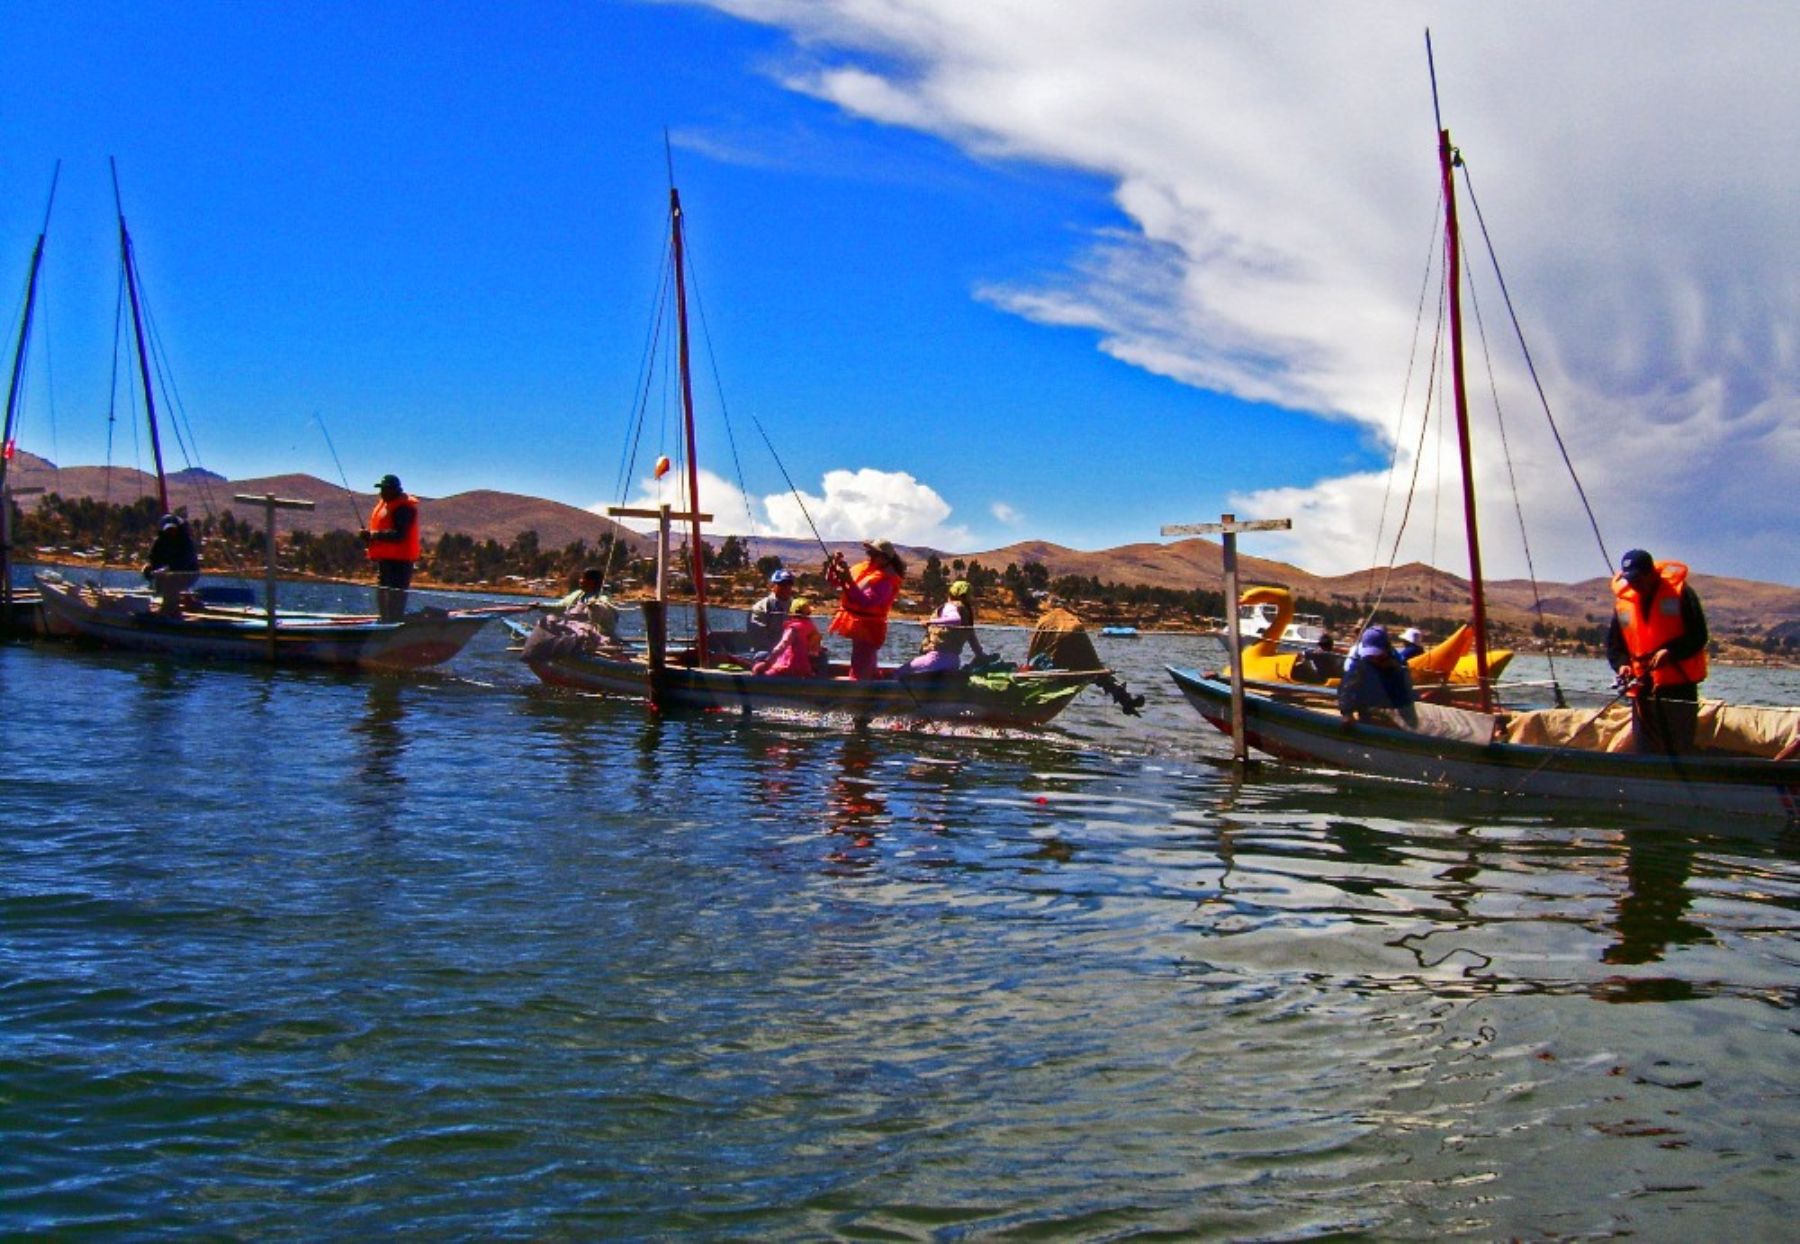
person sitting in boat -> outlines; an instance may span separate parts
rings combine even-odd
[[[1424,653],[1423,634],[1417,627],[1404,629],[1401,636],[1401,643],[1395,647],[1396,656],[1403,662],[1409,662]]]
[[[808,678],[823,676],[819,667],[823,661],[823,640],[811,617],[812,605],[809,599],[801,597],[786,603],[781,633],[767,656],[753,665],[752,672],[757,675]]]
[[[920,653],[899,670],[900,675],[911,675],[953,672],[960,667],[962,650],[965,644],[971,647],[976,658],[986,656],[975,632],[975,613],[969,581],[959,579],[952,583],[945,603],[927,623]]]
[[[795,589],[796,577],[789,569],[779,567],[770,576],[768,594],[750,607],[745,622],[745,644],[748,651],[759,658],[771,653],[783,633]]]
[[[1694,751],[1700,683],[1708,676],[1708,629],[1700,599],[1687,581],[1689,568],[1680,562],[1656,562],[1646,550],[1632,549],[1623,555],[1620,573],[1611,581],[1616,604],[1607,639],[1607,658],[1631,699],[1634,747],[1640,752],[1674,755]]]
[[[825,579],[840,592],[840,603],[828,631],[851,639],[852,648],[850,677],[855,680],[870,681],[879,677],[878,654],[886,638],[888,615],[897,596],[907,567],[890,541],[863,542],[867,557],[850,567],[841,553],[832,555],[824,566]]]
[[[615,645],[623,645],[624,641],[618,630],[620,615],[618,608],[605,593],[602,572],[597,568],[590,567],[583,570],[575,590],[554,601],[535,604],[533,608],[560,615],[566,620],[583,623],[597,630],[606,640]]]
[[[1385,627],[1377,625],[1366,629],[1347,660],[1338,690],[1339,710],[1346,720],[1389,724],[1388,718],[1397,717],[1408,726],[1417,728],[1418,720],[1414,691],[1408,666],[1399,659]]]
[[[1314,685],[1322,685],[1330,680],[1341,676],[1344,664],[1344,657],[1337,652],[1334,637],[1330,632],[1323,632],[1312,647],[1297,656],[1291,669],[1290,676],[1294,681]]]
[[[160,598],[159,612],[172,615],[180,614],[182,594],[192,588],[200,576],[200,564],[197,544],[186,521],[182,516],[170,513],[161,518],[157,534],[149,551],[144,575]]]

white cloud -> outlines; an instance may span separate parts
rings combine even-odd
[[[994,501],[990,507],[990,512],[997,521],[1009,527],[1016,527],[1024,521],[1025,516],[1020,510],[1005,501]]]
[[[1434,130],[1421,31],[1432,26],[1446,120],[1464,153],[1554,412],[1612,551],[1641,544],[1709,571],[1800,579],[1788,490],[1800,467],[1800,308],[1791,134],[1800,119],[1800,85],[1787,64],[1800,40],[1800,6],[1763,3],[1617,5],[1593,0],[1538,6],[1395,3],[1200,5],[1174,0],[1049,5],[1027,0],[720,0],[717,7],[788,30],[798,45],[784,80],[859,117],[936,133],[976,154],[1083,169],[1108,178],[1130,227],[1091,238],[1060,272],[1025,273],[977,292],[992,304],[1043,324],[1087,328],[1114,357],[1196,386],[1357,422],[1385,443],[1393,434],[1437,196]],[[1601,556],[1524,374],[1496,352],[1497,377],[1540,574],[1597,574]],[[1320,571],[1366,564],[1386,482],[1357,475],[1233,498],[1244,516],[1279,510],[1299,521],[1282,553]],[[1477,415],[1478,485],[1492,573],[1521,573],[1497,428]],[[1414,514],[1460,512],[1460,480],[1435,466],[1421,473]],[[1487,268],[1476,212],[1465,197],[1461,210],[1472,272]],[[1491,279],[1480,304],[1490,342],[1511,334]],[[1256,428],[1209,428],[1204,435],[1256,435]]]
[[[883,471],[868,468],[828,470],[822,479],[823,495],[779,493],[762,499],[769,535],[809,537],[814,526],[826,540],[886,538],[900,544],[916,544],[949,549],[970,547],[971,539],[966,529],[948,524],[952,508],[937,492],[908,473]]]
[[[948,523],[953,508],[933,489],[908,473],[865,468],[828,470],[821,480],[821,493],[777,493],[752,499],[723,478],[703,469],[699,474],[703,510],[715,516],[707,531],[810,539],[815,531],[825,540],[889,539],[897,543],[952,549],[971,547],[973,540],[966,528]],[[633,508],[655,508],[666,501],[678,511],[686,507],[684,478],[674,471],[661,480],[641,479],[628,505]],[[621,520],[635,531],[654,532],[655,520]],[[592,512],[605,514],[607,502],[587,506]]]

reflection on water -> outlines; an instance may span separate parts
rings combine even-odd
[[[385,787],[404,787],[406,780],[402,765],[408,744],[404,727],[404,690],[401,681],[389,676],[373,676],[368,680],[365,712],[350,725],[361,756],[359,776],[367,794],[379,797]]]
[[[362,679],[267,670],[209,670],[100,654],[0,645],[9,829],[0,840],[0,1088],[14,1169],[6,1225],[53,1235],[92,1225],[137,1234],[455,1235],[961,1238],[1003,1235],[1431,1238],[1635,1234],[1671,1239],[1695,1221],[1778,1239],[1800,1190],[1789,1160],[1798,843],[1778,831],[1476,802],[1222,762],[1228,748],[1154,679],[1156,661],[1182,658],[1153,636],[1108,657],[1149,697],[1142,720],[1084,701],[1043,735],[869,728],[723,714],[676,716],[542,689],[485,633],[442,677]]]
[[[1627,831],[1625,835],[1624,892],[1617,901],[1614,928],[1617,940],[1602,952],[1603,962],[1618,964],[1642,964],[1660,962],[1667,947],[1703,943],[1711,940],[1704,927],[1684,918],[1691,900],[1687,885],[1697,847],[1691,842],[1664,838],[1649,831]]]

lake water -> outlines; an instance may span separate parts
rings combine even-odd
[[[1787,1239],[1800,1201],[1797,839],[1778,825],[1696,823],[1672,809],[1607,812],[1449,799],[1264,766],[1240,781],[1218,736],[1180,701],[1161,666],[1216,662],[1212,640],[1155,635],[1098,644],[1149,703],[1131,720],[1092,690],[1042,735],[848,728],[730,716],[672,717],[538,687],[493,626],[442,672],[396,678],[191,666],[48,645],[0,644],[5,830],[0,837],[0,1234],[120,1236],[956,1239],[1589,1237]],[[1720,671],[1713,689],[1763,701],[1800,701],[1793,672]],[[1603,686],[1597,663],[1562,663],[1565,679]],[[998,648],[1022,656],[1023,634],[995,632]]]

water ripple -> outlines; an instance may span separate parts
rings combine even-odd
[[[25,646],[0,647],[0,686],[33,710],[5,718],[10,830],[0,842],[0,1106],[8,1138],[5,1233],[361,1237],[379,1234],[751,1238],[1424,1238],[1676,1233],[1704,1220],[1773,1239],[1795,1208],[1791,1076],[1800,867],[1780,836],[1456,801],[1274,771],[1243,781],[1155,673],[1158,639],[1119,662],[1150,702],[1137,722],[1082,702],[1050,733],[830,729],[802,719],[674,718],[537,688],[487,636],[444,678],[359,680],[281,671],[193,669]]]

